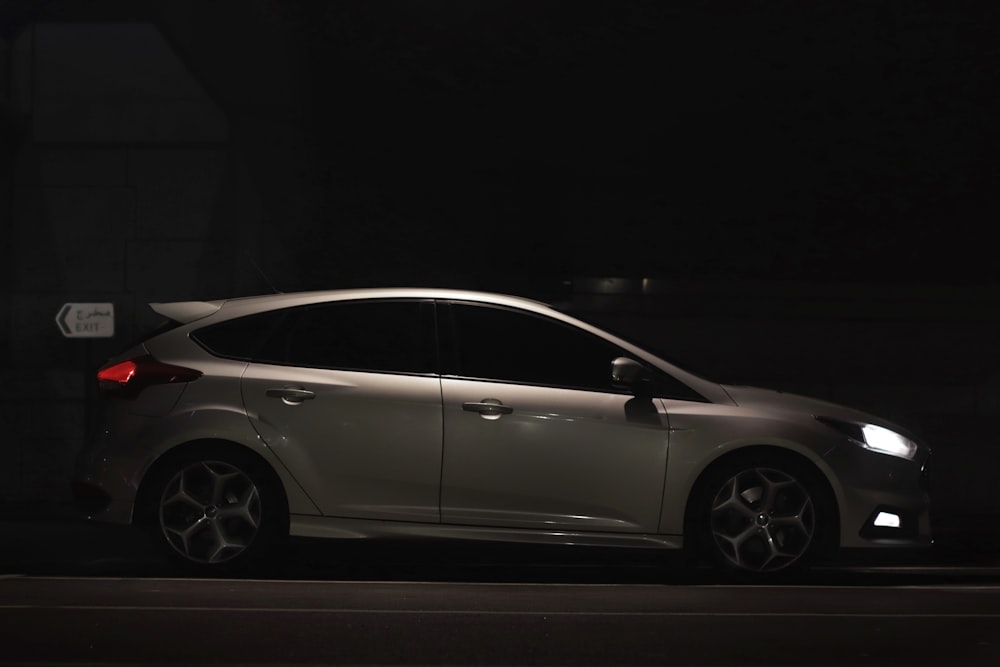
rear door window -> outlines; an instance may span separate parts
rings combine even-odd
[[[374,300],[324,303],[254,315],[218,324],[195,332],[192,337],[212,353],[222,356],[270,364],[335,369],[418,374],[431,374],[437,371],[433,302],[429,300]]]

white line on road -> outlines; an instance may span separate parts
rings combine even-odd
[[[937,584],[878,585],[796,584],[662,584],[628,583],[509,582],[377,580],[260,579],[125,577],[28,576],[17,574],[8,577],[32,581],[123,582],[131,584],[201,584],[207,586],[223,584],[231,585],[254,584],[281,586],[309,586],[357,587],[376,586],[380,587],[473,588],[530,588],[535,589],[558,588],[593,589],[607,588],[626,589],[677,590],[755,590],[764,589],[787,590],[893,590],[914,589],[931,591],[938,590],[1000,590],[1000,584],[965,584],[959,583]]]
[[[42,610],[160,612],[264,613],[347,614],[438,615],[527,616],[558,616],[685,617],[769,617],[896,618],[904,619],[921,618],[941,619],[946,618],[968,619],[981,618],[1000,618],[1000,613],[882,613],[860,612],[700,612],[678,611],[567,611],[440,609],[365,609],[350,608],[218,607],[184,606],[123,606],[101,605],[44,605],[16,604],[12,605],[0,605],[0,611],[15,610]]]

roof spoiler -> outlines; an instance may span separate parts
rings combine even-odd
[[[220,310],[225,301],[186,301],[188,302],[151,303],[147,304],[153,311],[162,316],[182,324],[186,324],[213,314]]]

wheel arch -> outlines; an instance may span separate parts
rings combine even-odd
[[[272,486],[280,495],[279,499],[287,513],[289,505],[288,491],[282,477],[265,457],[251,448],[231,440],[216,438],[202,438],[181,443],[164,452],[152,462],[146,470],[139,484],[133,510],[133,524],[147,524],[153,520],[153,513],[156,509],[155,490],[164,473],[176,466],[178,462],[196,453],[203,455],[223,457],[227,454],[234,457],[250,461],[265,475]]]

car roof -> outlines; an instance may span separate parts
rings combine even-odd
[[[209,316],[223,310],[238,310],[240,315],[280,308],[292,307],[332,301],[362,299],[390,299],[394,298],[471,300],[483,303],[521,307],[536,311],[555,312],[551,306],[542,302],[521,297],[480,291],[443,288],[357,288],[351,289],[322,290],[273,294],[207,301],[153,302],[149,304],[150,308],[162,316],[180,323],[189,323]]]

